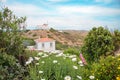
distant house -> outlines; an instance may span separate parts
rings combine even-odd
[[[46,52],[56,51],[55,50],[55,40],[48,38],[39,38],[35,40],[36,45],[35,46],[36,49],[39,50]]]
[[[37,28],[43,30],[49,30],[50,28],[49,29],[48,24],[44,24],[40,25],[37,25]]]

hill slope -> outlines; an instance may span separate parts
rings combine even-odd
[[[46,30],[31,30],[24,33],[24,36],[28,38],[35,39],[39,38],[40,37],[48,37],[53,39],[56,40],[56,41],[66,45],[73,46],[81,46],[83,43],[83,41],[88,32],[86,31],[72,30],[67,30],[59,31],[52,29],[48,30],[50,31]]]

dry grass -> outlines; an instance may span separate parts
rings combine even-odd
[[[85,37],[88,33],[88,31],[73,30],[65,30],[62,32],[56,31],[58,30],[52,31],[48,30],[50,31],[46,30],[31,30],[25,33],[24,34],[25,37],[29,38],[36,39],[40,37],[48,37],[53,39],[63,44],[69,45],[72,46],[70,45],[75,46],[81,46],[83,43],[83,41]]]

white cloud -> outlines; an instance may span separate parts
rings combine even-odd
[[[55,6],[57,7],[52,6],[55,10],[52,11],[46,10],[43,8],[39,6],[37,6],[30,4],[24,4],[16,3],[14,4],[8,5],[9,8],[14,11],[15,14],[16,12],[16,15],[21,16],[27,16],[27,25],[31,27],[35,26],[45,23],[49,22],[48,23],[50,27],[53,27],[59,29],[87,29],[87,30],[94,26],[105,26],[107,25],[112,27],[117,26],[118,22],[119,21],[114,21],[110,22],[106,21],[100,21],[93,18],[96,16],[101,16],[116,15],[120,15],[120,10],[118,9],[109,8],[94,6]],[[50,15],[55,15],[53,16]]]
[[[7,0],[0,0],[1,3],[2,1],[4,4]]]
[[[50,14],[43,9],[37,6],[29,4],[23,4],[15,3],[17,4],[8,5],[9,8],[15,13],[20,16],[29,16],[27,17],[32,16],[36,17],[34,16],[36,16]]]
[[[79,14],[77,13],[82,14],[95,15],[105,15],[103,16],[108,15],[120,15],[120,9],[107,8],[103,7],[93,6],[62,6],[58,8],[58,11],[60,11],[60,13],[67,14],[72,14],[76,13]]]

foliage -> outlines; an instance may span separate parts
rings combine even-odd
[[[25,47],[28,46],[35,45],[35,41],[33,39],[27,38],[23,38],[23,44]]]
[[[102,55],[106,56],[108,52],[109,53],[110,53],[114,50],[113,39],[112,41],[112,36],[109,30],[105,29],[102,27],[95,28],[95,27],[91,30],[90,31],[85,39],[85,42],[81,50],[87,57],[88,61],[98,61],[100,56]]]
[[[25,32],[26,33],[30,31],[29,29],[26,29]]]
[[[120,50],[120,31],[119,30],[115,30],[113,36],[113,40],[115,48],[115,50],[116,52],[119,48]]]
[[[24,66],[21,65],[25,65],[24,64],[25,59],[24,61],[23,59],[25,58],[20,54],[24,53],[24,46],[22,44],[22,36],[21,38],[22,31],[20,31],[21,24],[24,22],[25,22],[26,18],[25,17],[21,17],[19,18],[15,16],[12,12],[12,11],[5,7],[5,8],[0,9],[0,80],[23,80],[25,76],[26,75],[24,75],[26,71]]]
[[[86,66],[85,67],[82,63],[80,59],[73,56],[72,58],[72,55],[65,54],[67,55],[61,55],[61,56],[58,54],[48,54],[42,53],[42,54],[40,53],[38,58],[41,59],[37,61],[35,60],[28,65],[29,67],[29,71],[30,75],[29,78],[30,76],[29,80],[38,80],[42,79],[49,80],[68,80],[64,78],[67,76],[71,77],[72,80],[79,80],[79,78],[82,78],[83,80],[87,80],[90,78],[88,77],[92,75],[90,73],[89,75],[89,70]],[[74,59],[76,58],[76,61],[73,61],[73,57]]]
[[[2,49],[3,51],[3,48],[5,53],[6,51],[6,53],[11,55],[15,55],[15,56],[21,53],[22,53],[22,51],[23,47],[21,43],[22,43],[22,40],[21,35],[19,30],[20,24],[24,22],[26,19],[25,17],[21,17],[19,18],[15,16],[12,12],[12,11],[7,8],[2,8],[0,12],[0,49]]]
[[[0,80],[23,80],[25,78],[25,74],[26,70],[19,64],[16,58],[11,55],[9,55],[5,53],[0,53]]]
[[[68,32],[64,32],[64,34],[70,34]]]
[[[25,54],[24,55],[26,58],[27,60],[29,57],[33,57],[37,55],[38,51],[32,50],[25,50]]]
[[[83,65],[83,64],[79,58],[74,56],[75,55],[65,54],[62,55],[58,54],[53,54],[47,53],[49,54],[39,52],[37,57],[35,57],[33,57],[33,61],[29,64],[28,63],[29,69],[29,75],[30,73],[28,80],[38,80],[42,79],[49,80],[68,80],[64,77],[68,76],[72,79],[68,79],[71,80],[93,80],[91,79],[96,80],[115,80],[115,79],[119,80],[120,74],[119,76],[120,72],[120,56],[116,57],[111,56],[107,56],[105,59],[105,57],[101,57],[99,61],[97,62],[95,62],[91,64]],[[38,59],[36,60],[35,58],[36,58]],[[75,59],[76,57],[76,61]]]
[[[63,53],[66,54],[70,54],[79,56],[79,54],[80,54],[78,49],[74,48],[67,48],[69,49],[65,49]]]
[[[103,57],[102,56],[99,62],[100,63],[94,63],[92,66],[92,71],[91,69],[92,73],[94,73],[96,77],[96,79],[101,80],[116,80],[116,78],[119,74],[120,76],[120,56],[118,57],[109,56],[105,58]]]
[[[33,37],[37,36],[36,32],[35,34],[34,32]]]
[[[52,32],[56,32],[56,30],[52,28],[50,28],[51,33]]]
[[[56,49],[59,50],[63,50],[68,48],[68,45],[65,45],[57,41],[56,42]]]

